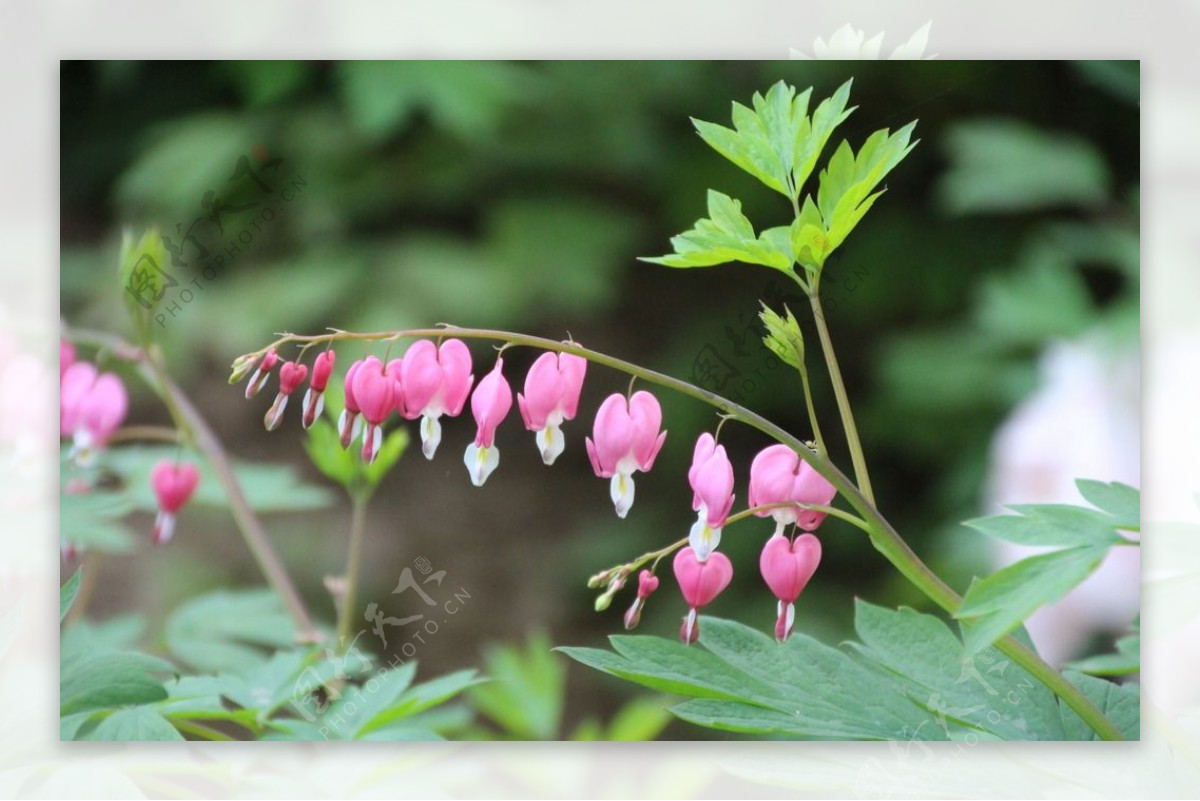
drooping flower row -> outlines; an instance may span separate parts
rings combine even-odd
[[[382,428],[393,414],[407,420],[419,419],[423,455],[433,459],[441,439],[441,417],[458,417],[469,397],[478,432],[463,455],[473,485],[481,487],[500,462],[494,434],[513,408],[513,391],[503,374],[504,360],[499,356],[490,372],[475,384],[471,354],[462,340],[448,339],[438,345],[428,340],[415,341],[403,356],[386,363],[371,355],[350,365],[344,378],[345,406],[337,421],[342,447],[350,447],[361,438],[361,458],[374,461],[382,444]],[[751,507],[771,506],[754,514],[775,519],[777,528],[760,555],[760,574],[779,602],[775,634],[782,642],[794,626],[794,604],[820,563],[820,543],[813,534],[826,514],[808,507],[829,505],[837,493],[832,485],[789,447],[782,444],[766,447],[751,463],[748,499]],[[689,609],[679,632],[684,643],[695,642],[699,634],[698,613],[728,587],[734,572],[729,558],[717,550],[734,502],[735,472],[724,447],[707,431],[697,438],[688,475],[697,519],[689,531],[688,542],[674,557],[673,570]],[[587,454],[596,476],[610,480],[610,495],[618,517],[625,518],[634,502],[634,473],[650,471],[666,439],[660,404],[652,393],[641,390],[630,395],[612,394],[603,401],[595,415],[592,436],[585,439]],[[516,399],[526,429],[536,432],[535,442],[545,464],[552,465],[566,448],[561,426],[576,416],[588,360],[567,353],[545,352],[534,362]],[[336,360],[333,350],[327,350],[316,356],[300,422],[307,429],[321,413],[324,391]],[[296,361],[280,364],[279,391],[265,419],[268,430],[279,426],[288,398],[302,386],[309,369]],[[627,628],[636,627],[648,598],[658,587],[658,577],[644,569],[639,576],[637,597],[624,618]],[[274,349],[255,359],[246,391],[248,399],[260,391],[279,359]],[[627,576],[621,572],[611,577],[609,596],[623,585]],[[252,369],[245,356],[237,363],[242,374]],[[790,537],[788,527],[806,532]]]

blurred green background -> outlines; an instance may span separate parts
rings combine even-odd
[[[920,146],[888,177],[888,191],[827,266],[826,308],[883,510],[920,553],[959,590],[988,566],[982,543],[956,523],[979,512],[990,438],[1001,420],[1037,383],[1036,357],[1048,342],[1099,328],[1126,346],[1138,336],[1139,76],[1137,62],[256,62],[63,63],[61,87],[61,285],[63,317],[73,325],[129,333],[116,272],[121,228],[155,225],[186,248],[242,240],[215,278],[174,265],[168,271],[195,294],[156,330],[172,369],[235,455],[249,461],[292,464],[310,485],[324,482],[307,460],[295,410],[273,436],[260,425],[270,391],[249,404],[226,382],[229,361],[285,332],[394,329],[446,322],[565,338],[719,390],[799,434],[808,435],[798,383],[758,342],[757,301],[787,299],[802,320],[808,315],[791,284],[770,270],[743,265],[682,271],[638,263],[634,257],[669,252],[668,240],[703,215],[707,187],[739,197],[757,227],[786,223],[788,204],[709,150],[691,128],[688,116],[728,124],[730,104],[783,79],[822,98],[852,76],[855,113],[834,135],[857,146],[871,131],[919,119]],[[630,590],[599,615],[584,582],[593,572],[685,535],[693,517],[686,474],[695,435],[716,423],[708,407],[661,392],[669,438],[652,474],[637,477],[637,502],[626,521],[613,515],[606,481],[593,477],[582,442],[601,398],[628,385],[624,377],[592,367],[564,457],[546,469],[515,410],[498,435],[503,464],[481,490],[471,487],[460,457],[475,428],[468,415],[450,423],[432,465],[414,447],[387,480],[372,506],[362,603],[375,602],[396,618],[414,613],[413,598],[391,594],[403,569],[422,557],[471,598],[417,652],[423,676],[480,664],[485,642],[521,641],[543,628],[555,644],[596,645],[619,628]],[[101,618],[134,610],[149,616],[152,639],[168,611],[205,589],[263,583],[227,512],[186,511],[169,548],[144,546],[105,561],[89,614]],[[825,560],[798,607],[796,627],[834,643],[850,634],[853,597],[933,611],[849,525],[832,519],[821,529]],[[331,505],[313,507],[311,494],[264,521],[315,614],[333,619],[322,577],[341,571],[349,509],[332,490]],[[735,560],[736,580],[708,612],[770,629],[776,603],[757,576],[757,550],[772,524],[763,521],[730,528],[721,547]],[[290,200],[274,195],[257,208],[234,196],[221,215],[224,233],[185,239],[190,226],[220,202],[242,158],[267,181],[296,187]],[[569,723],[608,709],[632,689],[571,664],[565,718]],[[674,637],[684,608],[669,579],[648,606],[640,631]],[[767,442],[755,432],[729,425],[722,434],[738,473],[738,504],[745,503],[748,462]],[[829,385],[816,378],[817,403],[835,461],[849,469]],[[133,380],[131,422],[167,422],[164,410]],[[536,353],[506,352],[506,373],[516,391]],[[477,377],[491,368],[491,350],[473,343]],[[341,369],[369,349],[348,345],[339,351]]]

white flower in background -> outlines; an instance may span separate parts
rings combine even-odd
[[[879,33],[867,41],[865,31],[856,29],[847,23],[833,33],[828,43],[820,37],[815,38],[812,56],[795,49],[791,49],[791,58],[802,60],[879,60],[884,32]],[[926,58],[933,59],[934,55],[925,57],[924,53],[928,43],[928,37],[932,22],[930,21],[915,32],[908,42],[896,48],[889,57],[890,60],[915,60]]]
[[[1085,504],[1074,483],[1077,477],[1139,485],[1139,364],[1136,349],[1118,353],[1094,340],[1052,343],[1041,358],[1042,386],[1015,409],[998,431],[993,442],[987,492],[988,514],[1004,514],[1003,505],[1018,503],[1060,503]],[[1094,634],[1126,630],[1140,610],[1140,548],[1114,548],[1095,573],[1059,602],[1042,607],[1026,621],[1029,632],[1042,657],[1056,666],[1077,657]],[[1046,550],[999,542],[995,546],[998,567]]]

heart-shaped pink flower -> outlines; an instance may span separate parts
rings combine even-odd
[[[688,546],[678,552],[673,562],[673,569],[683,595],[690,608],[688,614],[684,619],[680,632],[681,640],[686,644],[694,643],[698,639],[699,633],[697,614],[700,608],[712,602],[731,582],[733,574],[732,563],[723,553],[714,552],[701,562],[692,548]]]
[[[794,602],[802,592],[816,570],[821,558],[821,544],[814,535],[805,533],[791,541],[781,534],[776,534],[769,539],[760,556],[760,570],[765,581],[779,601],[775,632],[777,640],[784,641],[791,633],[795,617]]]

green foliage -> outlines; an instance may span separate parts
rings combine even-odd
[[[678,717],[701,726],[735,732],[814,739],[960,740],[970,736],[982,739],[1090,739],[1091,730],[1028,673],[993,650],[965,654],[962,643],[942,620],[908,609],[890,610],[859,601],[856,607],[856,629],[862,641],[849,643],[846,650],[829,647],[801,633],[781,644],[739,623],[706,617],[701,619],[700,648],[654,637],[610,636],[614,651],[568,647],[559,649],[575,660],[612,675],[689,699],[671,708]],[[1137,734],[1137,705],[1129,706],[1130,689],[1102,682],[1085,687],[1081,679],[1073,679],[1087,694],[1120,714],[1114,719],[1125,734]]]
[[[308,430],[305,448],[314,465],[329,479],[339,484],[349,492],[357,492],[360,488],[372,493],[398,461],[410,443],[407,428],[398,427],[386,436],[374,463],[367,464],[358,455],[355,448],[343,448],[335,426],[326,419],[319,419]]]
[[[846,81],[835,93],[820,104],[810,118],[807,112],[812,90],[808,89],[797,96],[795,88],[780,80],[770,88],[765,97],[756,92],[752,99],[752,109],[734,101],[732,110],[733,129],[695,119],[691,120],[702,138],[720,154],[773,189],[792,199],[796,199],[834,129],[852,113],[846,106],[852,81]]]
[[[1126,676],[1140,673],[1140,632],[1117,639],[1115,645],[1117,653],[1100,654],[1071,662],[1069,666],[1079,672],[1097,676]]]
[[[145,706],[134,706],[117,710],[103,719],[95,729],[84,739],[128,742],[159,741],[180,741],[184,739],[172,724],[155,709]]]
[[[940,183],[939,194],[943,206],[953,214],[992,212],[1020,212],[1058,206],[1094,207],[1108,198],[1110,179],[1103,157],[1090,142],[1073,135],[1047,133],[1015,120],[999,119],[980,119],[956,124],[949,132],[945,141],[952,167]]]
[[[1140,694],[1138,685],[1118,684],[1069,670],[1064,672],[1064,676],[1084,693],[1120,731],[1125,739],[1135,741],[1140,740]],[[1060,708],[1065,733],[1064,740],[1097,740],[1099,736],[1072,710],[1064,705]]]
[[[80,712],[158,701],[168,697],[163,682],[158,676],[174,672],[174,667],[164,660],[134,652],[92,652],[68,651],[62,655],[60,674],[60,714],[69,715]]]
[[[168,263],[168,259],[161,235],[156,228],[150,228],[136,241],[131,231],[126,230],[123,234],[118,273],[120,294],[128,312],[138,342],[146,346],[152,339],[152,321],[155,309],[166,291],[168,279],[165,271]]]
[[[82,568],[78,568],[72,575],[60,588],[60,622],[64,620],[77,597],[80,589],[82,576]]]
[[[735,261],[766,266],[790,272],[793,262],[787,228],[774,228],[763,232],[761,236],[756,235],[750,220],[741,212],[741,202],[714,190],[708,190],[708,218],[699,219],[693,229],[671,239],[675,254],[659,257],[641,257],[643,261],[681,268],[713,266]]]
[[[60,495],[60,535],[62,542],[82,551],[121,553],[134,550],[134,537],[120,520],[135,508],[125,493],[94,490],[86,493],[68,493]]]
[[[804,340],[798,322],[789,308],[785,307],[786,320],[764,304],[759,316],[767,332],[762,341],[770,351],[786,364],[798,370],[804,370]]]
[[[179,660],[199,670],[212,671],[245,669],[258,663],[264,658],[264,648],[280,648],[290,645],[295,641],[295,629],[289,616],[280,608],[277,596],[268,589],[244,591],[220,590],[189,600],[173,612],[166,621],[164,633],[166,648]]]
[[[484,670],[493,681],[470,689],[470,701],[477,710],[495,723],[506,733],[517,739],[536,740],[555,739],[558,735],[563,710],[566,673],[564,665],[552,655],[550,641],[544,632],[536,632],[529,635],[523,648],[513,645],[491,645],[484,651]]]
[[[1013,630],[1036,609],[1059,599],[1089,576],[1096,569],[1112,547],[1131,544],[1117,530],[1137,525],[1139,500],[1137,491],[1127,485],[1079,481],[1083,494],[1108,508],[1103,511],[1061,504],[1017,505],[1009,507],[1020,514],[988,517],[967,521],[966,525],[992,537],[1030,546],[1059,546],[1063,549],[1028,557],[971,584],[955,617],[963,621],[966,646],[972,652],[992,643]]]

